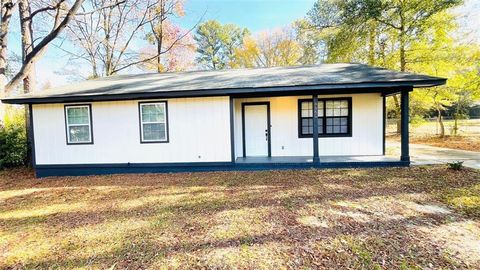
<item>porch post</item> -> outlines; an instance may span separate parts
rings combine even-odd
[[[230,123],[230,136],[231,156],[231,162],[234,163],[235,163],[236,159],[235,146],[235,139],[234,120],[234,101],[233,97],[230,96],[229,99],[229,103]]]
[[[316,163],[320,163],[319,152],[318,132],[319,129],[318,124],[318,97],[317,95],[313,95],[313,135],[312,133],[313,141],[313,162]]]
[[[401,156],[400,160],[403,161],[410,161],[409,150],[409,91],[412,89],[406,89],[401,91]]]

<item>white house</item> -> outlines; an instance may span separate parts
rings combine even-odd
[[[373,166],[408,166],[410,162],[408,150],[408,109],[409,93],[413,88],[428,87],[445,84],[446,79],[387,70],[359,64],[325,64],[316,66],[189,72],[114,76],[79,83],[31,94],[7,98],[1,102],[12,104],[26,104],[30,105],[34,163],[37,176],[101,174],[108,173],[216,170],[245,170],[273,168],[346,167]],[[401,93],[402,123],[402,156],[394,160],[385,157],[385,96]]]

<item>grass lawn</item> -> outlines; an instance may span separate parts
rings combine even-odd
[[[296,269],[327,268],[376,269],[399,269],[480,268],[480,170],[452,171],[443,166],[405,168],[240,172],[223,172],[179,174],[116,175],[108,176],[34,179],[30,170],[20,169],[0,172],[0,268],[76,268],[97,269],[189,268]]]

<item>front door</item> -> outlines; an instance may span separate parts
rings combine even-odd
[[[269,156],[270,133],[269,122],[269,103],[244,103],[243,106],[244,142],[244,156]]]

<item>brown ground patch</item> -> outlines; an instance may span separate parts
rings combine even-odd
[[[438,136],[434,135],[435,136],[410,136],[410,143],[415,144],[420,144],[429,145],[437,147],[447,148],[454,149],[480,152],[480,137],[476,136],[446,136],[442,138]],[[400,142],[400,135],[387,135],[387,140],[398,142]]]
[[[456,136],[446,136],[443,138],[436,136],[431,136],[429,137],[416,137],[412,138],[411,143],[418,144],[424,144],[439,147],[455,149],[471,151],[476,151],[480,152],[480,137],[476,137],[470,136],[472,137]]]
[[[187,268],[296,269],[314,268],[387,269],[430,268],[480,268],[480,171],[470,170],[454,171],[441,166],[407,168],[279,171],[125,175],[34,179],[30,171],[21,169],[0,172],[0,268],[88,268],[100,269]]]

